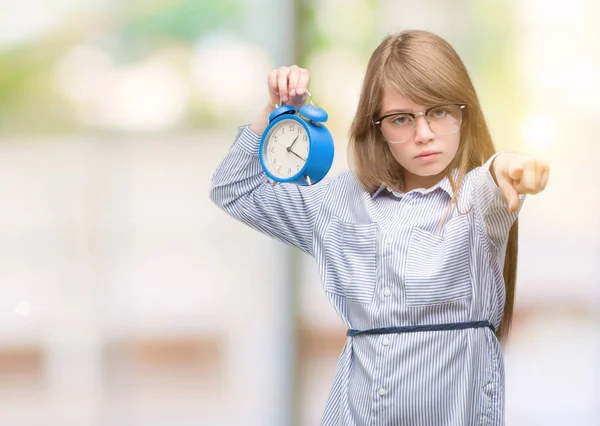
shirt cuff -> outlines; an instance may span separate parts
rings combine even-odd
[[[249,124],[244,126],[240,126],[238,130],[239,136],[235,144],[236,147],[247,153],[251,155],[257,155],[259,150],[260,145],[261,135],[257,134],[251,130]]]

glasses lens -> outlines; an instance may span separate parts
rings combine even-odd
[[[404,114],[397,114],[383,119],[381,123],[381,129],[385,139],[391,143],[400,143],[409,140],[412,136],[415,130],[413,119],[410,115]]]
[[[427,117],[431,130],[438,135],[451,134],[456,132],[460,127],[462,119],[462,110],[461,106],[453,105],[446,106],[441,106],[431,110],[427,115]]]

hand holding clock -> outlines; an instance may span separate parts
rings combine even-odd
[[[310,79],[310,73],[307,69],[301,68],[296,65],[288,67],[284,66],[271,70],[268,75],[267,81],[269,101],[261,113],[252,124],[250,128],[257,134],[262,134],[269,123],[269,115],[275,108],[283,103],[293,106],[296,110],[306,103],[307,90]]]
[[[306,103],[306,93],[308,85],[310,81],[310,74],[308,70],[301,68],[295,65],[289,67],[283,66],[270,71],[268,78],[270,101],[271,105],[274,106],[283,103],[290,105],[297,109]]]
[[[312,101],[312,97],[307,88],[310,78],[308,70],[293,65],[280,67],[270,71],[267,79],[269,98],[269,103],[250,127],[251,131],[260,136],[259,156],[262,167],[268,177],[274,182],[285,182],[300,185],[313,185],[323,179],[330,169],[334,155],[334,144],[331,134],[324,124],[328,118],[327,112]],[[311,98],[310,104],[307,104],[307,96]]]

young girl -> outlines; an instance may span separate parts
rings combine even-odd
[[[524,195],[543,191],[548,178],[548,165],[533,158],[510,152],[496,154],[476,93],[464,65],[452,47],[438,36],[423,31],[408,31],[386,37],[371,56],[349,138],[354,169],[306,188],[285,183],[273,187],[261,168],[258,155],[260,136],[268,123],[268,115],[280,100],[296,106],[303,104],[310,77],[308,71],[295,66],[272,70],[268,80],[270,103],[251,126],[241,128],[234,146],[214,174],[210,198],[229,214],[264,233],[295,246],[316,258],[325,292],[349,330],[321,425],[504,425],[504,375],[500,339],[507,339],[514,301],[517,244],[516,219]]]

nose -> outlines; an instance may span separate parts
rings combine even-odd
[[[422,115],[416,118],[415,127],[415,142],[425,144],[431,141],[435,138],[435,135],[431,129],[427,120],[426,116]]]

